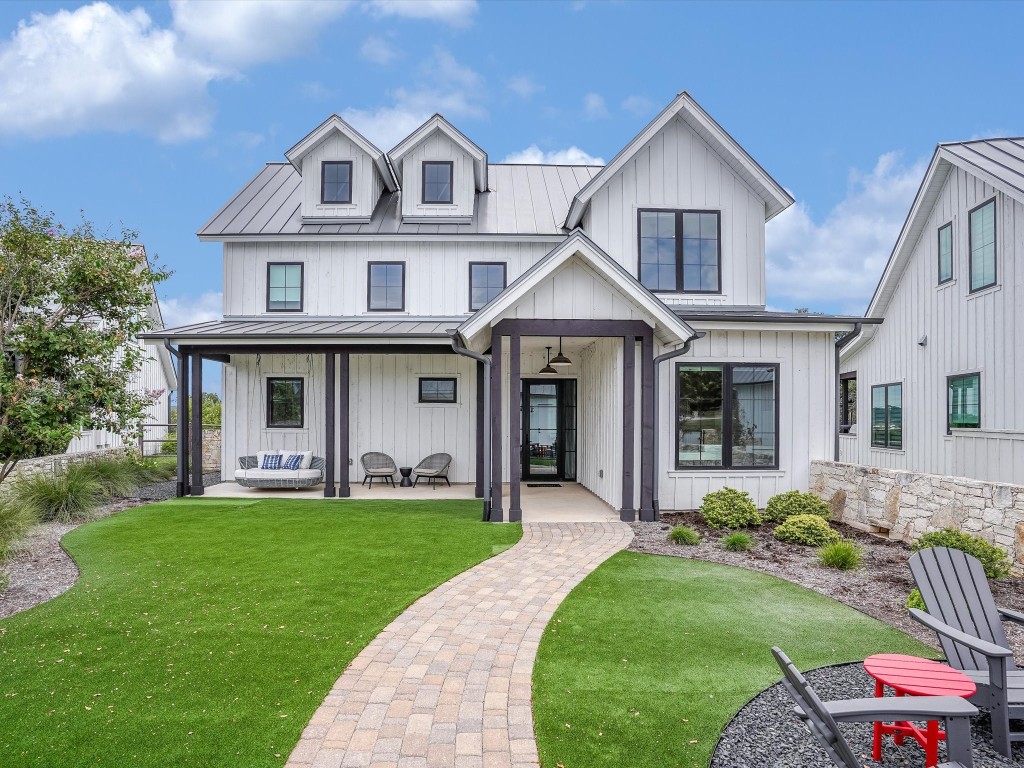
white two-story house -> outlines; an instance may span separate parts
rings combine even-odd
[[[171,341],[191,364],[193,391],[201,391],[201,357],[224,362],[223,464],[227,481],[239,457],[267,449],[306,449],[326,458],[324,496],[346,496],[362,478],[358,458],[377,450],[410,467],[431,452],[452,454],[451,482],[473,484],[493,521],[520,519],[523,481],[578,482],[625,519],[655,519],[657,509],[693,509],[707,492],[728,485],[749,491],[761,506],[776,492],[807,488],[810,460],[833,458],[836,428],[835,334],[865,319],[765,311],[765,224],[794,200],[727,132],[684,91],[603,167],[491,164],[485,151],[438,114],[386,153],[334,115],[285,153],[285,162],[268,164],[199,230],[201,240],[223,243],[224,319],[149,334],[151,342]],[[192,461],[192,477],[179,477],[179,493],[202,494],[201,461]]]

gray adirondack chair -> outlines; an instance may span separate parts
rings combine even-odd
[[[976,707],[960,697],[895,697],[852,699],[823,702],[785,653],[777,647],[772,647],[772,653],[784,674],[782,685],[797,704],[796,713],[838,768],[861,768],[865,764],[855,754],[837,726],[837,722],[864,722],[930,720],[944,720],[947,737],[947,753],[951,762],[940,763],[938,768],[972,768],[970,717],[978,712]]]
[[[923,549],[909,559],[909,565],[928,612],[910,609],[912,618],[936,632],[949,665],[966,673],[977,684],[978,692],[971,700],[991,711],[994,749],[1006,757],[1011,757],[1012,742],[1024,742],[1024,730],[1012,731],[1010,721],[1024,719],[1024,671],[1018,670],[1001,621],[1011,621],[1024,626],[1024,613],[997,608],[982,566],[976,558],[958,550],[942,547]]]

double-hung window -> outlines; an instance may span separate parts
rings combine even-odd
[[[506,286],[506,264],[489,262],[470,262],[469,267],[469,307],[472,312],[478,310],[503,291]]]
[[[298,261],[288,263],[269,263],[267,267],[267,311],[271,312],[280,311],[296,311],[301,312],[303,308],[303,264]]]
[[[975,429],[980,428],[980,415],[981,411],[980,392],[980,373],[975,373],[950,376],[947,379],[947,433],[951,433],[951,429]]]
[[[941,284],[951,281],[953,277],[953,250],[952,221],[940,227],[938,231],[938,283]]]
[[[267,428],[302,428],[304,424],[304,380],[300,378],[284,378],[272,377],[267,379]]]
[[[368,311],[404,311],[405,266],[404,262],[370,262],[368,266]]]
[[[969,255],[970,291],[974,292],[995,285],[997,278],[996,225],[996,201],[993,199],[969,211]]]
[[[872,386],[871,393],[871,446],[880,448],[903,449],[903,417],[902,384],[898,383]]]
[[[773,364],[678,364],[677,369],[677,469],[765,469],[778,467],[778,366]]]
[[[453,200],[452,193],[453,169],[453,161],[425,161],[422,165],[422,199],[424,204],[451,204]]]
[[[650,290],[660,292],[721,293],[721,216],[719,211],[661,210],[640,210],[638,223],[639,243],[639,281]]]
[[[321,199],[321,204],[350,204],[352,200],[352,161],[324,161],[321,166],[322,170]]]

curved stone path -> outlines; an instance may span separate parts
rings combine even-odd
[[[633,533],[625,522],[598,523],[526,523],[522,538],[514,547],[453,578],[411,606],[368,645],[350,664],[314,715],[288,761],[287,768],[522,768],[538,765],[531,704],[531,677],[539,642],[546,624],[568,592],[603,561],[628,545]]]

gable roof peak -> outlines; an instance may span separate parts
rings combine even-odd
[[[340,116],[333,112],[325,121],[285,152],[286,159],[302,175],[302,159],[317,145],[332,133],[340,133],[351,141],[372,159],[389,191],[397,191],[398,183],[384,153]]]
[[[440,113],[435,113],[387,153],[400,183],[402,179],[401,161],[404,157],[433,133],[439,131],[443,133],[472,158],[474,166],[474,179],[477,192],[485,192],[488,188],[488,160],[487,153],[453,125]]]

